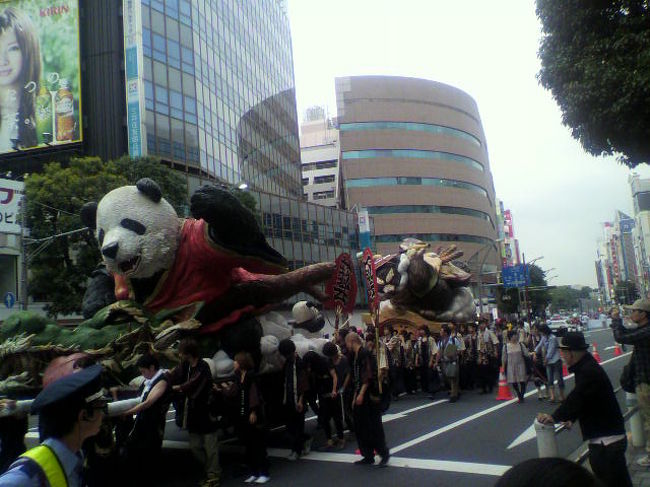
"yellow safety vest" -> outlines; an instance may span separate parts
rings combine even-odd
[[[47,480],[50,487],[68,487],[68,484],[66,475],[62,465],[53,450],[48,445],[40,445],[20,455],[34,461],[42,470]]]

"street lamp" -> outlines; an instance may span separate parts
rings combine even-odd
[[[540,256],[534,259],[527,264],[525,258],[525,254],[522,253],[523,262],[524,268],[524,280],[525,288],[524,286],[525,296],[524,294],[525,300],[525,307],[527,319],[530,323],[530,312],[528,294],[528,272],[529,266],[535,263],[535,262],[544,258],[544,256]]]

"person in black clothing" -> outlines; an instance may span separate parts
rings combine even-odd
[[[347,359],[339,354],[339,350],[335,344],[331,342],[326,342],[323,347],[323,354],[327,357],[329,370],[333,373],[332,380],[330,384],[330,390],[325,392],[320,398],[323,415],[323,425],[327,438],[327,448],[333,448],[342,449],[345,445],[343,423],[344,407],[343,398],[343,392],[347,387],[349,380],[349,367]],[[337,441],[333,440],[330,422],[333,418],[336,429],[337,437]]]
[[[131,422],[129,431],[123,446],[123,457],[133,485],[156,484],[155,474],[157,469],[148,467],[154,467],[159,459],[161,452],[167,413],[171,400],[171,389],[168,383],[168,377],[165,370],[161,369],[158,361],[153,355],[142,355],[136,364],[144,380],[138,391],[141,402],[123,414],[128,418],[135,415],[135,419]]]
[[[254,375],[254,362],[252,356],[247,352],[238,352],[234,358],[235,380],[231,387],[223,389],[219,386],[214,386],[217,390],[222,391],[228,396],[236,400],[235,421],[235,429],[246,450],[246,460],[251,470],[251,475],[244,482],[249,483],[263,484],[270,480],[269,471],[269,465],[266,448],[266,432],[263,425],[263,402]]]
[[[607,486],[633,486],[626,464],[625,453],[627,442],[623,418],[610,381],[604,370],[587,351],[588,347],[582,334],[578,332],[568,332],[561,340],[559,347],[562,358],[569,368],[569,371],[575,374],[575,388],[552,414],[541,413],[536,417],[540,423],[551,424],[561,422],[570,427],[574,421],[579,420],[583,439],[589,442],[590,464],[595,475]]]
[[[195,339],[187,338],[182,340],[179,346],[179,353],[182,363],[170,372],[170,381],[173,391],[178,394],[175,404],[177,425],[189,431],[190,449],[195,457],[205,468],[206,478],[202,485],[206,487],[215,487],[219,485],[221,472],[219,461],[219,448],[217,432],[218,425],[211,412],[210,403],[213,382],[211,373],[208,363],[200,358],[198,344]]]
[[[297,460],[309,446],[310,438],[304,431],[305,416],[304,395],[309,387],[307,374],[303,362],[297,354],[294,342],[288,338],[282,340],[278,346],[279,353],[285,358],[284,371],[284,382],[283,401],[286,430],[291,440],[291,446],[292,450],[288,458],[290,460]]]
[[[26,449],[24,438],[28,431],[28,418],[26,414],[5,416],[0,418],[0,474],[4,473],[8,468]],[[5,405],[8,407],[14,403],[14,399],[0,399],[0,409]]]
[[[382,457],[378,466],[383,467],[387,466],[390,455],[386,445],[383,427],[381,419],[380,400],[378,388],[377,365],[371,352],[364,348],[360,337],[356,334],[347,334],[346,339],[346,344],[351,356],[353,385],[354,389],[353,412],[355,427],[355,431],[359,448],[363,458],[354,463],[358,465],[371,465],[375,463],[374,456],[375,451]]]

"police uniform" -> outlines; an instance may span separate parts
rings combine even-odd
[[[4,475],[0,476],[0,487],[82,487],[82,474],[83,458],[80,452],[72,452],[59,438],[48,438],[38,446],[26,452],[18,458]],[[54,407],[60,408],[69,403],[71,408],[81,404],[94,405],[104,401],[100,375],[103,368],[99,365],[94,365],[76,373],[66,376],[51,383],[38,394],[31,406],[31,414],[40,414]]]

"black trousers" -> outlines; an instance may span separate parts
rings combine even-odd
[[[406,392],[409,394],[414,394],[416,387],[416,378],[415,369],[411,368],[404,368],[404,380]]]
[[[250,467],[252,475],[257,476],[262,475],[269,476],[269,464],[266,447],[266,431],[260,427],[252,425],[247,422],[241,422],[237,428],[238,435],[245,447],[245,454],[246,462]]]
[[[595,444],[589,444],[590,462],[594,475],[608,487],[631,487],[632,483],[630,475],[626,464],[625,453],[627,446],[627,438],[621,440],[606,446]]]
[[[420,379],[421,390],[426,393],[430,392],[430,370],[428,364],[419,367]]]
[[[322,423],[326,436],[328,439],[332,438],[332,430],[330,422],[333,419],[335,426],[338,439],[344,439],[343,418],[343,404],[341,395],[337,395],[337,398],[327,397],[320,397],[320,407],[322,418]]]
[[[489,364],[478,364],[476,370],[476,376],[479,387],[485,392],[492,392],[494,385],[494,375],[492,366]]]
[[[298,455],[302,454],[304,442],[310,437],[304,433],[305,420],[305,412],[298,413],[293,406],[285,406],[285,422],[287,434],[289,435],[291,444],[292,451],[297,453]]]
[[[374,454],[375,450],[381,457],[386,457],[389,452],[386,444],[384,431],[381,419],[381,412],[378,404],[374,404],[365,397],[364,402],[361,406],[354,405],[353,412],[355,424],[355,432],[360,452],[363,457],[367,459],[374,459]]]

